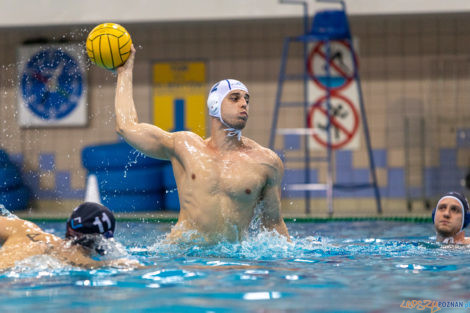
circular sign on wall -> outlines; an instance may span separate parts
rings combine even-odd
[[[314,140],[322,146],[327,147],[328,145],[328,126],[329,128],[331,148],[334,149],[338,149],[343,147],[352,141],[358,135],[359,121],[359,115],[356,108],[352,102],[346,98],[338,94],[330,96],[330,107],[328,111],[327,96],[322,97],[314,104],[310,108],[307,121],[308,127],[317,130],[312,136]]]
[[[45,126],[86,125],[86,83],[85,66],[83,60],[83,48],[79,45],[51,45],[41,46],[33,45],[21,47],[19,51],[19,75],[20,79],[18,89],[19,114],[21,126]]]
[[[349,85],[354,78],[354,68],[353,55],[351,51],[349,43],[342,41],[330,41],[330,54],[329,58],[327,57],[326,46],[325,42],[318,42],[312,49],[307,61],[307,69],[310,76],[318,87],[324,90],[328,87],[333,91],[341,90]],[[327,64],[329,65],[330,76],[327,75]],[[328,64],[327,59],[329,60]]]

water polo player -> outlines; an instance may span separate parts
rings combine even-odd
[[[0,241],[2,245],[0,249],[0,269],[5,269],[14,266],[16,262],[38,255],[49,255],[67,264],[80,267],[93,268],[104,266],[133,266],[137,265],[135,261],[122,259],[116,260],[98,261],[91,258],[95,253],[106,254],[105,239],[113,237],[115,226],[115,220],[111,211],[103,205],[90,202],[85,202],[75,208],[67,222],[65,240],[44,231],[34,223],[20,219],[15,216],[0,216]]]
[[[210,243],[225,240],[233,241],[242,239],[246,234],[256,211],[260,214],[261,227],[275,231],[289,239],[288,231],[280,213],[280,187],[283,174],[283,164],[274,152],[245,137],[241,133],[248,120],[250,95],[246,86],[237,80],[229,79],[220,81],[211,88],[207,101],[210,117],[211,138],[204,139],[192,132],[186,131],[169,133],[154,125],[139,122],[133,99],[133,82],[132,73],[134,64],[135,50],[132,46],[131,55],[126,63],[117,70],[118,74],[115,99],[116,127],[119,134],[131,145],[148,156],[171,161],[178,189],[180,204],[180,211],[177,223],[169,235],[168,239],[181,239],[184,233],[192,232],[192,237],[197,236]]]
[[[463,229],[469,224],[470,220],[469,204],[465,196],[457,192],[449,192],[442,196],[433,211],[432,217],[436,232],[436,240],[445,243],[470,244],[470,238],[465,238],[465,233]]]

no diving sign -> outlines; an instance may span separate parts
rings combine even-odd
[[[329,54],[327,54],[327,47],[325,42],[318,42],[311,50],[307,63],[307,69],[311,78],[319,88],[324,89],[328,87],[333,91],[342,89],[348,86],[354,78],[354,71],[353,56],[348,42],[342,41],[330,41],[330,45]],[[327,65],[329,65],[329,70],[330,76],[327,75]]]
[[[355,105],[348,99],[338,94],[330,96],[330,104],[328,112],[327,96],[321,98],[315,103],[310,108],[307,121],[308,127],[315,130],[310,141],[311,148],[323,148],[328,146],[328,116],[330,121],[329,129],[331,149],[350,148],[355,148],[359,143],[358,128],[359,130],[359,114]]]

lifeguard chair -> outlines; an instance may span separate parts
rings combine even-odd
[[[316,12],[309,30],[308,2],[304,1],[281,1],[281,3],[302,4],[304,9],[304,34],[296,37],[286,37],[284,41],[276,96],[276,100],[271,129],[269,145],[271,149],[275,149],[277,135],[287,135],[304,136],[303,160],[305,173],[303,182],[294,183],[286,185],[286,189],[292,191],[305,191],[305,213],[310,214],[310,191],[326,191],[329,217],[333,215],[333,204],[334,190],[353,191],[358,189],[373,188],[378,213],[382,213],[380,194],[378,186],[374,159],[372,151],[369,132],[359,74],[357,61],[344,2],[340,0],[320,0],[316,2],[326,2],[340,5],[341,9],[329,9]],[[331,113],[332,106],[331,102],[335,81],[331,74],[331,63],[332,59],[331,48],[331,41],[344,41],[352,56],[352,65],[351,78],[356,82],[360,114],[368,155],[370,176],[368,182],[352,183],[333,183],[333,163],[332,158],[334,151],[331,135],[332,119]],[[327,119],[325,130],[327,135],[326,142],[326,157],[314,158],[310,156],[308,136],[315,133],[315,129],[309,128],[307,117],[311,105],[308,101],[308,84],[311,79],[320,80],[325,87],[325,96]],[[307,69],[309,60],[308,43],[323,42],[326,50],[325,74],[321,78]],[[298,128],[278,128],[278,120],[281,107],[287,108],[300,107],[304,108],[304,123]],[[289,48],[292,43],[299,43],[303,44],[304,65],[303,72],[299,74],[286,74],[286,67],[289,56]],[[283,87],[285,82],[293,80],[302,81],[304,85],[303,101],[297,102],[283,102]],[[327,174],[326,183],[312,183],[310,177],[310,162],[327,162]],[[285,156],[284,161],[286,165],[291,161]]]

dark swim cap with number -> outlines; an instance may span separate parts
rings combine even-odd
[[[84,234],[101,234],[107,238],[113,237],[115,228],[115,219],[113,213],[106,207],[100,204],[92,202],[84,202],[74,209],[67,222],[67,227],[77,232]]]

